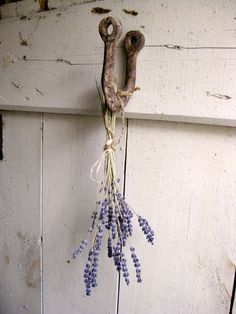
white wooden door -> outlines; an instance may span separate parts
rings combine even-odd
[[[38,4],[29,0],[1,6],[0,35],[0,107],[3,120],[3,159],[0,163],[0,314],[28,313],[33,314],[102,314],[106,313],[123,314],[230,314],[236,311],[233,307],[236,257],[236,162],[236,124],[235,89],[236,73],[235,2],[230,0],[209,2],[197,0],[133,1],[49,1],[49,5],[56,9],[38,13]],[[135,246],[142,264],[143,284],[136,284],[134,273],[130,264],[131,283],[128,288],[118,277],[111,260],[106,257],[106,244],[102,249],[97,287],[91,297],[84,297],[83,271],[86,261],[86,252],[74,261],[71,256],[78,243],[86,237],[90,217],[96,202],[96,184],[90,180],[90,168],[102,152],[105,139],[96,85],[101,75],[103,56],[103,44],[97,32],[98,23],[105,15],[96,15],[90,12],[95,5],[113,10],[110,14],[121,19],[125,33],[132,29],[139,29],[145,34],[146,44],[138,59],[137,84],[141,89],[133,97],[126,110],[127,124],[125,147],[117,152],[117,165],[129,204],[149,220],[156,234],[155,246],[148,246],[137,225],[134,236]],[[137,16],[128,15],[122,9],[132,9],[138,12]],[[123,77],[123,64],[116,65],[119,76]],[[122,60],[123,51],[120,46],[117,58]]]

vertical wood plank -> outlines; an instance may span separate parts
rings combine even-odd
[[[115,313],[117,288],[117,276],[112,260],[107,258],[107,246],[105,242],[99,258],[98,285],[90,297],[85,297],[83,273],[87,258],[87,250],[75,260],[71,259],[72,253],[86,237],[91,215],[96,202],[97,186],[90,178],[90,169],[92,165],[101,155],[105,140],[105,135],[102,118],[46,114],[44,125],[43,183],[43,235],[44,239],[43,272],[44,284],[43,288],[44,312],[50,314],[105,313]],[[119,171],[122,175],[123,152],[118,150],[117,162],[119,166]]]
[[[236,150],[236,129],[232,128],[216,127],[197,125],[140,121],[130,121],[128,139],[127,172],[126,194],[131,206],[148,219],[155,230],[156,242],[154,248],[147,244],[140,230],[136,232],[135,243],[143,269],[143,281],[142,285],[136,284],[133,268],[130,262],[131,284],[128,288],[122,283],[120,302],[120,314],[152,314],[156,313],[165,314],[176,313],[201,314],[228,314],[229,310],[236,260],[236,239],[235,235],[236,225],[236,205],[235,201],[236,189],[236,166],[235,162]]]
[[[0,162],[0,273],[0,313],[5,314],[31,313],[40,314],[41,303],[40,284],[40,247],[39,243],[40,235],[40,157],[41,135],[41,114],[2,112],[4,126],[3,129],[3,140],[4,160]]]

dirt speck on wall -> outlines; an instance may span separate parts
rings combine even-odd
[[[30,264],[27,274],[27,285],[32,288],[36,288],[40,286],[40,261],[38,258],[37,260],[33,260]]]
[[[9,256],[4,256],[4,260],[7,265],[11,264],[10,263],[10,259]]]
[[[27,286],[31,288],[36,288],[40,287],[40,269],[39,246],[39,241],[38,241],[36,236],[33,236],[27,233],[23,233],[22,231],[17,231],[17,236],[21,244],[21,247],[20,262],[18,266],[20,275],[22,279],[22,280],[26,281]]]
[[[91,11],[91,13],[100,14],[105,14],[110,12],[112,10],[100,7],[94,7]]]
[[[134,10],[131,10],[123,9],[123,13],[124,11],[125,13],[133,16],[137,16],[138,14],[138,12]]]

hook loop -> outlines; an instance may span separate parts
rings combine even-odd
[[[126,34],[124,41],[125,48],[128,56],[131,56],[138,53],[144,46],[145,40],[144,35],[139,31],[131,31]]]
[[[109,42],[116,41],[121,37],[122,31],[122,26],[120,21],[113,18],[114,17],[109,16],[101,21],[99,25],[99,32],[101,37],[104,42]],[[112,32],[110,35],[108,32],[109,26],[112,26]]]

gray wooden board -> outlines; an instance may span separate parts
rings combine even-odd
[[[236,260],[236,205],[235,201],[236,187],[236,166],[235,162],[236,150],[236,132],[235,128],[214,127],[197,125],[157,122],[138,121],[132,120],[129,124],[127,162],[126,196],[132,207],[141,215],[147,218],[154,229],[156,235],[155,246],[147,244],[141,230],[136,229],[134,236],[136,249],[142,265],[143,273],[143,283],[138,285],[135,281],[135,272],[130,261],[131,285],[127,288],[122,280],[120,299],[120,314],[156,314],[184,313],[193,314],[228,314],[234,277]]]
[[[117,276],[112,260],[107,257],[107,243],[104,243],[99,260],[98,285],[90,297],[86,297],[83,279],[83,273],[87,258],[87,250],[75,260],[71,258],[73,252],[87,236],[87,232],[90,222],[90,217],[95,207],[97,186],[90,178],[90,169],[93,164],[101,155],[105,141],[105,135],[102,118],[61,115],[46,114],[44,121],[43,181],[43,235],[44,239],[43,260],[43,301],[45,314],[86,313],[115,313],[117,294]],[[123,173],[123,151],[117,150],[117,161],[119,173],[122,179]]]
[[[128,30],[139,29],[145,34],[146,45],[138,57],[137,74],[137,86],[142,89],[135,93],[126,110],[128,116],[132,118],[200,123],[236,126],[235,91],[236,72],[235,3],[231,0],[220,1],[182,0],[177,2],[173,0],[157,1],[153,0],[141,1],[103,1],[99,3],[83,1],[63,1],[50,3],[56,9],[45,12],[37,12],[38,4],[23,1],[15,6],[9,5],[9,10],[3,10],[3,18],[0,22],[0,109],[54,112],[58,113],[99,114],[99,99],[97,93],[95,80],[100,81],[102,68],[104,44],[98,33],[98,25],[101,19],[107,15],[97,15],[90,12],[94,6],[106,7],[112,10],[110,14],[121,20],[124,28],[123,37]],[[119,81],[123,83],[124,63],[122,41],[120,41],[117,58]],[[138,16],[124,14],[123,8],[137,10]]]
[[[4,160],[0,162],[0,273],[0,314],[15,314],[22,313],[41,314],[40,275],[40,166],[41,134],[41,115],[33,113],[2,112],[4,126],[3,127],[3,146]]]

